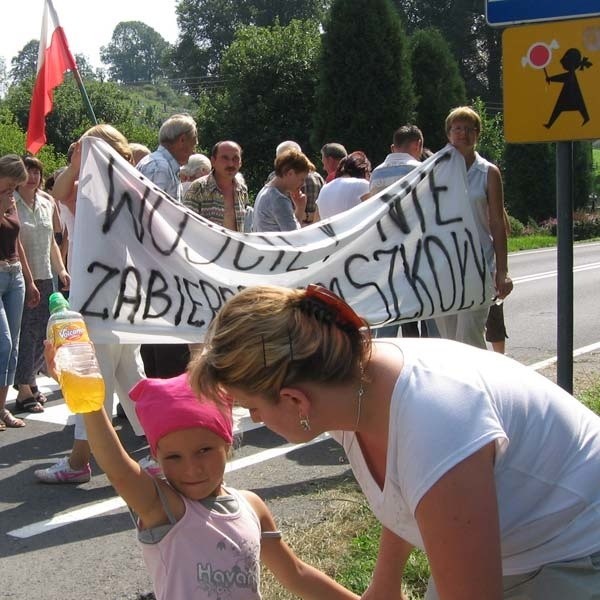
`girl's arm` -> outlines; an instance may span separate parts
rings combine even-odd
[[[89,443],[95,459],[109,479],[115,490],[140,518],[145,529],[169,522],[161,503],[152,477],[141,468],[139,464],[130,457],[123,447],[104,409],[82,414],[84,420]],[[177,494],[164,482],[158,481],[164,490],[175,517],[180,518],[184,512],[183,503]],[[54,348],[50,342],[44,341],[44,352],[49,374],[58,381],[54,359]]]
[[[144,529],[168,523],[169,521],[158,495],[152,476],[142,469],[139,464],[130,457],[123,447],[103,407],[101,410],[83,414],[89,444],[95,459],[110,481],[115,490],[140,519]],[[156,482],[162,486],[175,518],[179,519],[184,513],[183,503],[177,494],[161,480]]]
[[[404,567],[413,548],[410,544],[383,526],[381,534],[378,556],[371,583],[363,595],[361,600],[407,600],[401,589]]]
[[[284,587],[294,594],[305,600],[358,600],[359,596],[351,592],[317,569],[305,563],[298,558],[282,539],[274,538],[261,539],[261,560]],[[276,531],[276,524],[270,511],[264,502],[255,493],[244,491],[245,496],[258,516],[262,532]]]
[[[425,546],[432,574],[441,600],[501,600],[503,596],[499,522],[494,475],[495,444],[492,442],[458,464],[440,478],[426,493],[417,506],[415,514]]]
[[[495,165],[491,165],[488,170],[487,183],[487,191],[489,223],[495,255],[496,265],[496,278],[495,285],[498,298],[503,299],[512,291],[513,285],[512,281],[508,275],[507,256],[507,229],[506,231],[502,181],[499,169]]]
[[[17,238],[16,244],[25,284],[26,292],[25,299],[26,305],[30,308],[36,307],[40,301],[40,293],[34,281],[27,259],[26,254],[22,245],[20,238]]]

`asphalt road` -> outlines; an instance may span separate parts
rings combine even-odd
[[[26,429],[6,431],[0,434],[0,554],[1,561],[0,598],[25,600],[71,600],[94,599],[129,600],[140,598],[151,590],[128,514],[103,475],[96,468],[91,482],[80,485],[44,485],[34,481],[33,470],[50,464],[67,453],[72,441],[72,427],[67,425],[68,415],[55,385],[46,379],[44,392],[52,392],[45,414],[28,417]],[[311,503],[307,493],[318,487],[335,486],[340,478],[348,476],[349,470],[336,444],[330,440],[320,441],[309,446],[294,448],[263,428],[251,428],[245,419],[243,445],[234,455],[227,478],[229,485],[254,489],[268,501],[276,517],[283,523],[310,517]],[[556,255],[554,250],[540,250],[511,255],[509,265],[516,287],[505,303],[506,320],[510,338],[507,345],[508,354],[528,365],[556,355]],[[600,320],[597,313],[600,269],[600,243],[575,246],[575,349],[600,342]],[[148,449],[135,438],[126,422],[116,419],[116,425],[127,448],[134,457],[143,458]]]

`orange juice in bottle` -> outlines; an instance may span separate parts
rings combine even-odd
[[[77,413],[91,412],[98,410],[103,406],[105,394],[104,383],[97,361],[93,345],[89,339],[88,333],[82,315],[77,312],[69,310],[69,304],[59,291],[50,295],[49,303],[51,316],[48,323],[47,338],[56,349],[55,360],[60,385],[67,405],[72,412]]]

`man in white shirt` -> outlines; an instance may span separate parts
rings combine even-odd
[[[417,126],[408,123],[396,130],[394,134],[391,149],[384,162],[372,171],[370,180],[369,195],[372,196],[391,185],[421,164],[420,158],[423,150],[423,134]],[[424,337],[437,335],[437,330],[432,320],[427,320],[426,326],[421,320],[421,332],[417,321],[401,324],[402,337]],[[398,325],[387,325],[376,330],[376,337],[396,337],[398,332]]]
[[[189,158],[195,151],[198,141],[196,122],[189,114],[177,114],[168,118],[162,125],[159,131],[159,148],[142,159],[137,165],[137,169],[157,186],[178,202],[182,202],[182,186],[179,174],[181,166],[186,165]],[[142,344],[141,351],[147,377],[167,378],[176,376],[184,372],[190,357],[188,344]]]
[[[393,137],[393,142],[391,146],[391,153],[388,154],[384,162],[373,170],[370,181],[370,194],[372,195],[384,189],[411,171],[420,164],[420,159],[423,147],[423,135],[420,129],[416,125],[407,124],[396,130]]]

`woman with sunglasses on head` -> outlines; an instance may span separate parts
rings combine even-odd
[[[504,205],[502,181],[499,168],[486,160],[475,150],[481,131],[481,118],[471,107],[462,106],[452,110],[446,118],[445,127],[449,142],[464,157],[467,174],[467,191],[480,241],[482,246],[486,263],[494,278],[497,300],[503,300],[512,290],[513,284],[508,274],[507,257],[507,237],[504,216]],[[483,349],[487,348],[484,336],[485,326],[489,308],[485,306],[478,310],[468,311],[435,319],[441,337],[467,343]]]
[[[308,442],[327,430],[343,446],[355,475],[383,529],[373,579],[363,599],[400,599],[403,570],[413,546],[427,552],[432,574],[426,600],[498,600],[505,597],[522,600],[592,600],[600,586],[600,419],[566,392],[532,370],[501,355],[443,339],[371,339],[363,320],[342,300],[324,288],[311,285],[305,290],[263,286],[242,290],[223,306],[208,330],[204,352],[191,363],[191,381],[196,390],[216,399],[224,392],[250,411],[251,417],[294,443]]]

